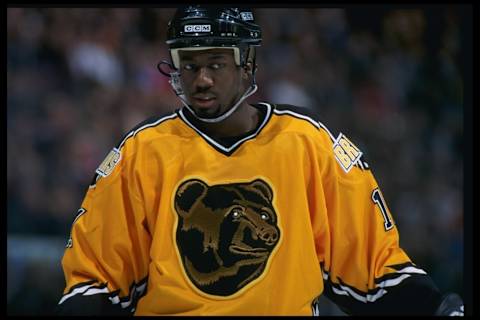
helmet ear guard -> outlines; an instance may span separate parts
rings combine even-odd
[[[179,96],[179,97],[183,95],[183,89],[180,82],[180,74],[170,62],[163,60],[157,64],[157,68],[161,74],[170,78],[168,81],[172,87],[177,96]],[[170,68],[170,72],[166,71],[163,70],[161,66],[166,65]]]
[[[247,50],[248,50],[245,55],[244,65],[250,64],[250,72],[253,76],[254,75],[258,68],[258,66],[256,63],[256,51],[255,47],[248,47]]]

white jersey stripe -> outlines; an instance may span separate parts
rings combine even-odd
[[[326,126],[323,123],[319,122],[318,123],[329,135],[332,141],[335,141],[336,139]]]
[[[100,288],[96,288],[92,287],[96,284],[91,284],[93,285],[88,285],[80,287],[75,289],[70,293],[62,297],[58,304],[61,304],[68,299],[78,294],[83,294],[81,295],[88,296],[103,293],[110,293],[108,287]],[[146,286],[146,283],[144,283],[137,287],[132,288],[130,293],[130,297],[128,301],[121,302],[121,301],[118,295],[107,298],[114,304],[120,304],[122,308],[126,308],[131,305],[133,296],[141,296],[145,290]],[[134,295],[135,290],[139,294]]]
[[[367,302],[374,302],[383,296],[387,293],[387,291],[383,289],[381,289],[374,295],[367,295],[366,297]]]
[[[417,268],[416,268],[412,266],[409,266],[395,272],[398,273],[412,273],[423,274],[427,274],[424,270]]]
[[[409,266],[395,272],[400,274],[395,278],[383,281],[376,285],[380,290],[374,294],[367,294],[363,295],[359,294],[354,291],[349,287],[344,285],[336,284],[332,283],[332,290],[335,294],[340,295],[345,295],[350,296],[357,300],[365,303],[370,302],[374,302],[383,296],[388,292],[382,288],[384,288],[396,286],[406,279],[412,276],[406,273],[424,274],[428,274],[424,270]],[[326,271],[322,272],[324,281],[329,279],[329,275]]]
[[[100,288],[102,289],[96,288],[91,288],[89,289],[81,295],[87,296],[89,295],[93,295],[101,293],[108,293],[109,291],[107,287],[103,288]]]
[[[335,293],[341,295],[348,295],[361,302],[365,303],[370,302],[374,302],[383,296],[387,293],[387,291],[383,289],[379,290],[375,295],[368,294],[365,296],[359,294],[355,292],[350,288],[346,286],[340,285],[341,290],[337,288],[333,288]]]
[[[111,304],[116,304],[120,303],[120,299],[118,295],[111,297],[109,297],[109,300],[113,303]]]
[[[93,284],[89,285],[83,286],[82,287],[76,288],[70,293],[63,296],[59,302],[58,304],[61,304],[65,301],[73,296],[74,296],[80,293],[84,293],[86,291],[91,287],[95,285]]]
[[[166,120],[175,118],[178,115],[175,113],[170,115],[169,115],[162,118],[152,123],[146,124],[139,128],[133,131],[130,131],[127,135],[118,146],[118,148],[114,147],[113,149],[119,153],[120,153],[123,146],[127,139],[131,137],[136,135],[137,133],[146,128],[155,126]],[[98,180],[102,175],[97,173],[96,179],[94,183],[89,185],[88,188],[91,189],[96,188],[96,183]]]
[[[332,287],[333,292],[337,294],[338,295],[344,295],[348,296],[349,295],[348,292],[347,292],[343,290],[337,289],[336,287]]]
[[[319,129],[320,129],[320,127],[319,123],[315,121],[311,118],[305,115],[300,114],[289,110],[282,110],[274,109],[274,113],[281,115],[286,114],[292,115],[292,116],[303,119],[308,121],[313,125]]]
[[[225,152],[229,152],[235,149],[237,146],[245,141],[255,137],[266,124],[270,117],[271,111],[271,107],[270,105],[266,103],[261,103],[267,106],[267,112],[265,117],[262,123],[254,133],[238,141],[234,144],[228,148],[223,146],[198,129],[189,121],[188,120],[183,113],[183,110],[180,110],[179,113],[181,117],[188,125],[190,127],[193,129],[200,135],[210,143],[219,149],[220,149]]]
[[[111,297],[109,297],[109,299],[112,303],[113,304],[120,304],[121,307],[125,309],[126,308],[130,306],[133,300],[132,298],[134,295],[134,291],[138,292],[139,293],[135,296],[141,296],[145,290],[146,286],[146,282],[138,287],[135,286],[130,292],[129,300],[125,301],[122,302],[119,297],[118,295]]]
[[[405,279],[411,277],[411,275],[409,274],[405,274],[393,279],[386,280],[378,284],[377,287],[383,288],[385,287],[389,287],[397,285],[403,281]]]
[[[132,136],[134,136],[139,132],[146,128],[155,126],[166,120],[175,118],[178,115],[175,113],[170,115],[169,115],[162,118],[152,123],[146,124],[141,127],[136,129],[135,131],[131,131],[122,141],[119,146],[118,149],[121,149],[126,140]]]
[[[324,272],[323,274],[323,278],[324,280],[328,280],[329,275],[327,275],[329,274]]]
[[[122,308],[127,308],[132,302],[132,297],[134,296],[134,292],[138,292],[139,293],[138,296],[139,296],[143,293],[144,289],[145,291],[146,283],[145,283],[138,287],[135,287],[131,290],[130,294],[130,298],[128,301],[122,302],[120,303]]]
[[[305,120],[310,122],[313,125],[319,129],[322,128],[328,133],[332,141],[336,140],[332,133],[330,131],[324,124],[319,121],[317,121],[308,116],[301,114],[295,112],[290,110],[280,110],[276,109],[275,108],[274,113],[281,115],[284,114],[288,114]]]

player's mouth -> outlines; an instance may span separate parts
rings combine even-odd
[[[192,104],[200,108],[209,108],[213,107],[216,102],[216,97],[212,96],[193,96],[192,99]]]

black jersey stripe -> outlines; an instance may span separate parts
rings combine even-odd
[[[119,296],[120,290],[108,291],[107,283],[103,283],[96,285],[93,283],[99,283],[95,280],[91,280],[77,284],[71,288],[67,294],[63,295],[58,304],[62,304],[66,301],[78,295],[83,296],[90,296],[98,294],[108,294],[111,303],[120,305],[123,309],[130,308],[131,313],[134,311],[139,300],[141,298],[146,294],[148,276],[140,280],[137,284],[134,280],[130,286],[128,295],[121,297]]]
[[[97,285],[93,285],[98,281],[92,280],[88,280],[90,281],[83,282],[78,284],[71,288],[67,294],[64,294],[58,303],[59,305],[70,299],[75,296],[80,294],[81,295],[92,289],[102,290],[103,289],[107,287],[106,283],[101,284]]]
[[[170,114],[158,117],[151,117],[138,124],[122,137],[121,141],[117,145],[117,146],[113,148],[119,152],[120,150],[129,138],[134,137],[141,131],[146,129],[157,126],[168,120],[176,119],[177,115],[175,112]],[[88,188],[96,188],[96,183],[101,176],[100,176],[96,171],[90,183]]]
[[[274,109],[278,111],[290,111],[296,114],[300,115],[304,117],[308,117],[311,121],[317,123],[318,121],[317,117],[311,109],[304,107],[300,107],[295,105],[287,104],[273,104]]]
[[[328,288],[337,296],[346,296],[352,298],[357,301],[364,303],[370,302],[374,302],[384,296],[388,292],[382,288],[378,288],[365,292],[361,291],[354,287],[346,284],[338,277],[339,283],[335,283],[330,281],[327,283],[326,288]]]
[[[119,296],[119,290],[111,293],[109,300],[114,304],[118,304],[124,309],[130,308],[129,311],[134,312],[137,304],[140,299],[146,294],[147,290],[147,286],[148,276],[137,282],[139,283],[132,282],[129,289],[129,295],[122,297]]]
[[[142,122],[136,126],[126,134],[116,148],[119,150],[122,148],[128,138],[133,137],[135,137],[139,132],[148,128],[157,126],[166,121],[169,120],[173,119],[177,117],[177,113],[172,113],[172,114],[161,117],[160,118],[156,117],[152,117]]]
[[[400,285],[405,280],[413,276],[422,276],[427,275],[426,272],[421,269],[414,267],[414,264],[410,263],[396,265],[398,272],[387,274],[374,280],[376,287],[365,292],[345,283],[340,277],[337,277],[338,283],[331,281],[329,273],[327,271],[323,271],[323,277],[329,287],[330,287],[331,291],[337,295],[341,295],[350,296],[356,300],[366,303],[367,302],[373,302],[379,299],[388,292],[386,289]]]
[[[383,288],[379,287],[367,290],[366,292],[347,284],[339,277],[337,277],[339,283],[331,281],[330,275],[327,271],[323,271],[323,279],[327,282],[327,286],[331,287],[336,294],[341,295],[346,295],[351,296],[362,302],[367,302],[369,296],[374,296]]]
[[[67,293],[65,295],[70,293],[74,290],[78,288],[87,286],[92,285],[97,282],[95,281],[97,280],[87,280],[89,281],[82,282],[75,285],[71,287]]]
[[[394,269],[398,271],[408,267],[413,267],[417,268],[417,267],[414,263],[410,262],[406,262],[406,263],[397,264],[385,266]]]
[[[344,284],[329,282],[325,283],[325,295],[348,314],[361,315],[386,315],[390,314],[407,315],[425,315],[432,314],[438,304],[439,293],[431,279],[428,275],[413,274],[401,274],[398,283],[388,285],[375,292],[360,294],[351,287]],[[422,301],[421,305],[417,301]]]
[[[275,114],[280,116],[284,115],[288,115],[294,117],[294,118],[306,121],[312,125],[317,129],[320,129],[320,126],[318,122],[312,118],[307,115],[305,115],[289,109],[280,109],[276,107],[279,105],[275,105],[274,112]]]
[[[280,110],[274,109],[274,112],[275,114],[280,116],[285,115],[289,115],[293,117],[301,120],[305,120],[312,125],[317,129],[320,129],[320,125],[315,121],[307,116],[302,115],[289,110]]]
[[[412,274],[426,275],[428,273],[423,270],[419,268],[412,263],[404,263],[406,264],[397,265],[395,266],[396,272],[386,274],[379,278],[377,278],[373,281],[377,284],[379,284],[388,280],[391,280],[397,278],[402,275],[407,274],[413,275]]]
[[[306,121],[312,125],[317,129],[322,129],[328,133],[333,143],[336,140],[334,136],[328,128],[320,121],[313,115],[313,113],[306,109],[291,105],[283,104],[274,104],[274,113],[281,116],[286,115],[291,116],[298,119]]]

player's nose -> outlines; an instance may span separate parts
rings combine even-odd
[[[214,83],[213,77],[209,71],[206,67],[202,67],[197,73],[194,82],[195,86],[201,88],[205,88],[212,87]]]

